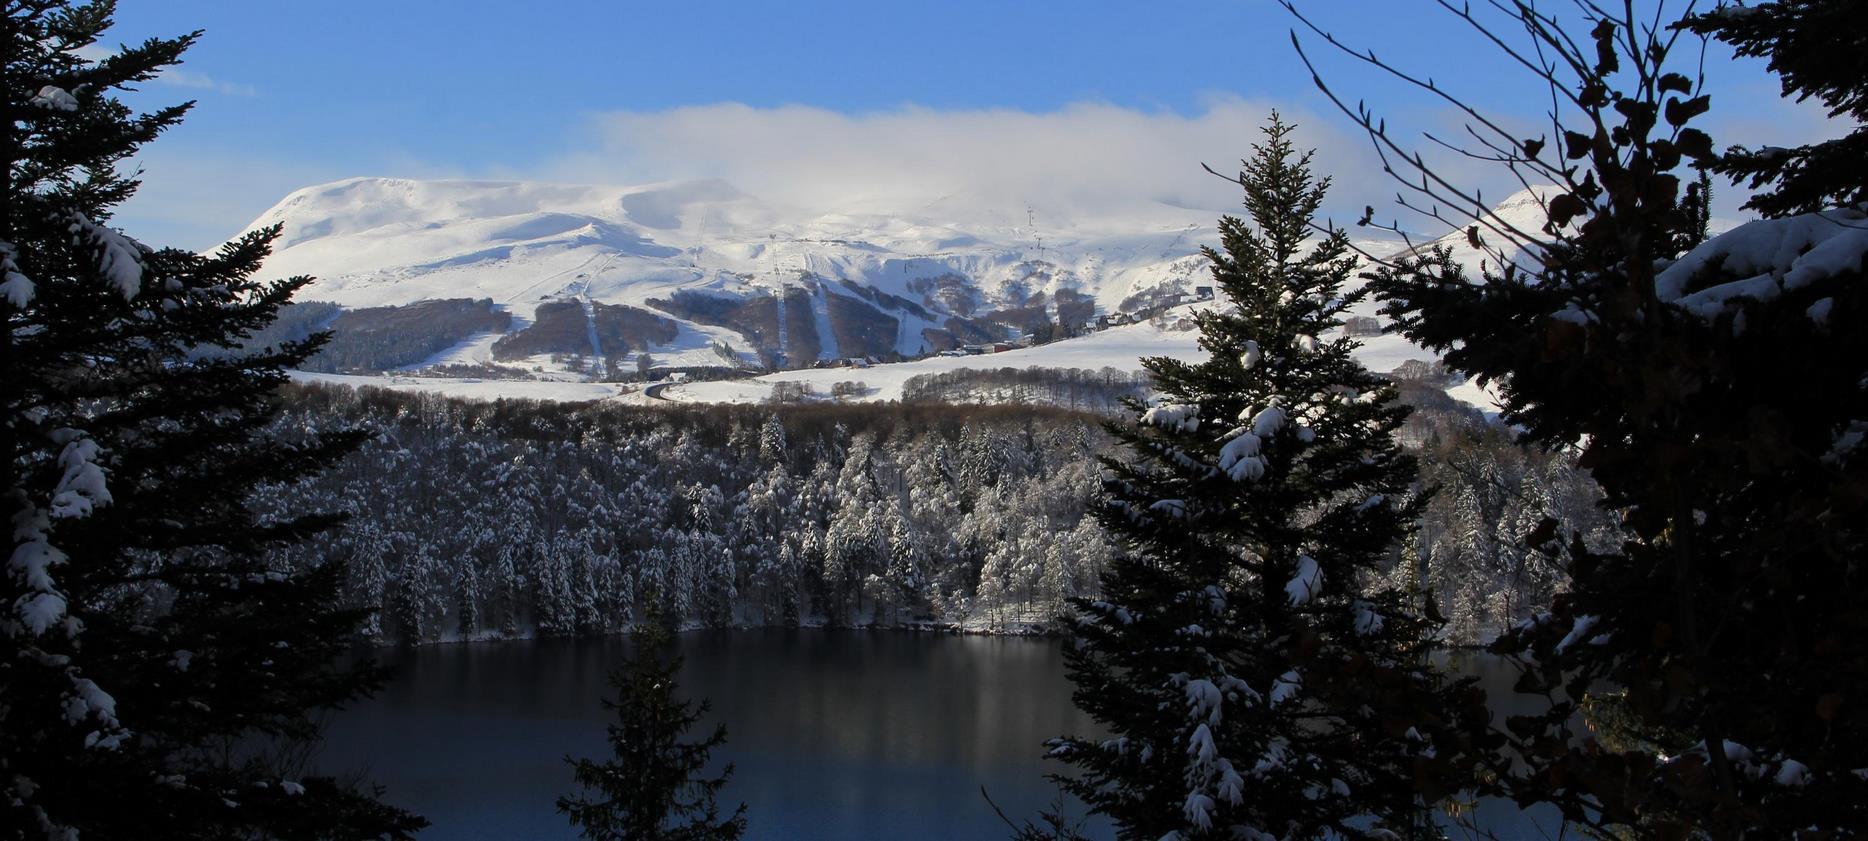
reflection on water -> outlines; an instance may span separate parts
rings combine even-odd
[[[729,742],[716,756],[738,766],[726,798],[747,801],[752,839],[1006,838],[1007,832],[978,793],[983,783],[1010,815],[1032,815],[1056,795],[1042,775],[1057,768],[1041,759],[1043,739],[1090,727],[1069,702],[1059,643],[1047,640],[856,632],[761,630],[682,635],[684,694],[712,699],[715,717],[729,727]],[[425,839],[574,838],[551,804],[572,786],[564,755],[607,756],[599,698],[608,693],[606,672],[628,649],[621,639],[443,646],[382,653],[401,673],[383,695],[337,717],[318,761],[328,771],[365,768],[393,803],[421,812],[435,824]]]
[[[685,695],[712,699],[714,719],[728,724],[729,742],[715,757],[738,767],[722,803],[745,801],[752,839],[959,839],[1009,836],[978,792],[984,784],[1010,816],[1031,817],[1057,795],[1042,775],[1062,768],[1041,759],[1044,739],[1093,727],[1071,704],[1058,641],[851,631],[765,630],[685,634],[679,640],[688,662],[681,678]],[[383,695],[337,717],[319,761],[326,771],[366,770],[394,802],[433,820],[429,840],[575,838],[552,804],[572,787],[564,755],[608,757],[600,697],[609,694],[607,671],[627,650],[626,640],[460,644],[382,653],[401,673]],[[1504,800],[1481,803],[1478,825],[1501,839],[1559,838],[1555,819],[1534,820]],[[1494,658],[1461,660],[1457,668],[1479,676],[1501,715],[1531,711],[1508,691],[1516,675]]]

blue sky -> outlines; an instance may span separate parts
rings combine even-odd
[[[253,3],[224,0],[124,0],[114,40],[206,29],[182,69],[146,87],[137,102],[200,101],[190,118],[146,153],[147,187],[118,222],[152,241],[202,248],[228,236],[293,188],[355,175],[629,181],[718,175],[771,199],[827,204],[884,180],[883,192],[972,191],[977,159],[1029,176],[1028,192],[1079,188],[1071,179],[1110,181],[1089,204],[1109,204],[1123,193],[1224,207],[1230,195],[1218,180],[1197,178],[1199,162],[1225,163],[1246,153],[1256,120],[1275,105],[1305,123],[1305,142],[1323,148],[1343,208],[1378,202],[1394,190],[1370,175],[1371,161],[1345,119],[1328,110],[1288,43],[1293,20],[1269,0],[1162,0],[1158,2],[714,2],[384,2]],[[1373,46],[1385,58],[1447,82],[1481,106],[1526,122],[1538,118],[1535,87],[1428,0],[1309,2],[1316,18],[1348,42]],[[1822,130],[1811,110],[1782,105],[1761,66],[1715,55],[1708,67],[1720,142],[1787,142]],[[1335,84],[1425,128],[1449,124],[1445,109],[1317,47]],[[934,155],[904,138],[952,137]],[[914,183],[894,184],[890,171],[917,173]]]

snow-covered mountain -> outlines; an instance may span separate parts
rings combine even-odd
[[[1425,243],[1416,242],[1415,252],[1424,254],[1443,246],[1451,250],[1454,260],[1465,267],[1473,278],[1479,277],[1482,263],[1496,267],[1501,256],[1527,269],[1536,269],[1535,260],[1520,247],[1525,239],[1541,240],[1547,237],[1543,230],[1549,218],[1547,207],[1549,200],[1561,192],[1555,185],[1538,185],[1516,192],[1491,207],[1490,214],[1482,222],[1455,215],[1448,218],[1465,223],[1458,229]],[[1474,245],[1468,230],[1476,226],[1479,246]]]
[[[820,393],[845,380],[867,383],[856,399],[891,399],[914,374],[1003,366],[1137,370],[1142,355],[1203,356],[1183,311],[1213,304],[1166,305],[1206,284],[1208,266],[1198,250],[1215,239],[1212,214],[1164,205],[1136,220],[1051,218],[1024,206],[997,213],[944,212],[945,201],[889,212],[872,203],[862,213],[812,214],[762,200],[715,179],[620,187],[536,183],[359,178],[297,190],[251,225],[284,227],[267,273],[316,277],[298,299],[331,302],[345,309],[333,326],[361,331],[369,348],[400,347],[407,361],[392,365],[330,365],[327,373],[469,365],[454,378],[317,376],[468,394],[594,399],[627,390],[592,382],[652,362],[657,367],[737,366],[778,371],[752,380],[662,389],[661,399],[733,402],[766,399],[781,382],[817,386]],[[995,341],[1048,322],[1075,327],[1096,316],[1135,311],[1163,313],[1163,318],[983,359],[931,358],[850,372],[805,370],[822,360],[856,357],[919,358],[955,345]],[[1365,339],[1361,357],[1374,371],[1433,356],[1393,335]],[[1522,231],[1540,230],[1547,190],[1526,190],[1504,200],[1496,213]],[[1457,230],[1439,239],[1475,272],[1483,255]],[[432,332],[411,354],[399,332]],[[1368,253],[1394,253],[1400,242],[1364,241]],[[1460,398],[1484,405],[1485,395],[1468,386]]]
[[[730,345],[746,363],[796,368],[839,356],[918,356],[961,344],[1011,337],[1043,321],[1076,325],[1096,315],[1142,308],[1201,283],[1206,269],[1198,248],[1211,240],[1211,214],[1163,205],[1147,221],[1084,223],[1021,206],[961,219],[942,216],[942,203],[892,212],[807,214],[761,200],[718,180],[612,187],[536,183],[358,178],[297,190],[250,225],[285,227],[268,273],[317,277],[299,300],[330,301],[347,308],[390,306],[434,299],[489,299],[525,329],[543,304],[563,302],[636,308],[673,322],[673,335],[627,336],[629,348],[665,360],[719,361],[714,344]],[[450,359],[488,361],[483,349],[459,349]]]

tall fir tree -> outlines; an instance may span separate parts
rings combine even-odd
[[[1067,662],[1077,704],[1108,729],[1111,739],[1055,739],[1051,753],[1082,773],[1058,779],[1066,789],[1115,822],[1123,839],[1387,837],[1421,829],[1433,799],[1463,785],[1462,761],[1484,712],[1469,685],[1447,682],[1429,666],[1435,628],[1406,591],[1381,585],[1422,502],[1411,488],[1416,465],[1393,438],[1409,411],[1394,401],[1394,387],[1353,359],[1354,339],[1325,337],[1364,296],[1345,287],[1357,263],[1339,230],[1310,243],[1311,223],[1329,182],[1311,174],[1311,154],[1294,151],[1290,127],[1274,115],[1239,178],[1251,224],[1229,217],[1219,222],[1223,251],[1207,250],[1216,284],[1232,308],[1200,313],[1201,344],[1211,358],[1195,365],[1161,357],[1145,361],[1162,396],[1135,424],[1110,428],[1135,453],[1132,461],[1106,460],[1109,504],[1101,519],[1124,547],[1105,574],[1102,600],[1077,599]]]
[[[677,677],[683,659],[674,651],[672,630],[659,614],[652,610],[632,638],[634,652],[610,678],[618,698],[604,701],[605,708],[617,712],[617,722],[606,728],[615,758],[605,761],[567,758],[582,793],[558,799],[557,807],[586,838],[602,841],[733,841],[743,836],[747,825],[743,803],[723,817],[716,798],[734,771],[729,763],[716,778],[704,776],[712,751],[727,741],[725,725],[718,725],[706,739],[683,742],[686,732],[707,715],[710,704],[679,699]]]
[[[1749,6],[1726,3],[1681,22],[1682,28],[1726,42],[1741,56],[1766,59],[1769,69],[1779,77],[1784,98],[1817,99],[1833,119],[1846,119],[1855,125],[1844,136],[1790,148],[1733,146],[1710,163],[1709,169],[1758,191],[1744,205],[1768,217],[1810,213],[1868,201],[1868,88],[1860,83],[1868,74],[1868,5],[1854,0],[1776,0]]]
[[[356,432],[321,433],[285,440],[268,432],[285,368],[308,358],[322,339],[257,350],[240,348],[310,278],[255,280],[279,229],[253,231],[207,254],[150,248],[107,226],[112,208],[132,196],[139,183],[121,169],[137,149],[183,118],[187,104],[138,115],[113,96],[177,63],[199,34],[149,40],[93,61],[89,52],[112,20],[113,3],[23,0],[6,4],[0,30],[5,52],[0,125],[0,321],[0,498],[12,527],[9,557],[0,581],[0,634],[11,649],[0,669],[0,779],[5,787],[0,834],[8,838],[406,837],[423,822],[327,778],[300,777],[265,746],[306,741],[317,733],[311,711],[348,703],[381,683],[376,667],[339,664],[363,614],[337,608],[345,570],[337,561],[297,570],[268,567],[258,552],[330,526],[334,517],[313,515],[258,522],[247,505],[255,486],[296,481],[332,463],[363,440]]]

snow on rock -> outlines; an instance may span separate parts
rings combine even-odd
[[[1310,602],[1322,587],[1322,573],[1316,561],[1308,555],[1299,555],[1296,573],[1285,586],[1285,591],[1292,606],[1301,606]]]
[[[1868,254],[1868,215],[1855,207],[1750,222],[1707,240],[1656,276],[1655,295],[1709,321],[1724,312],[1740,298],[1766,302],[1786,293],[1841,274],[1861,271]],[[1690,293],[1684,291],[1693,281],[1709,270],[1740,277]],[[1811,308],[1810,317],[1820,323],[1827,317],[1827,308]]]

